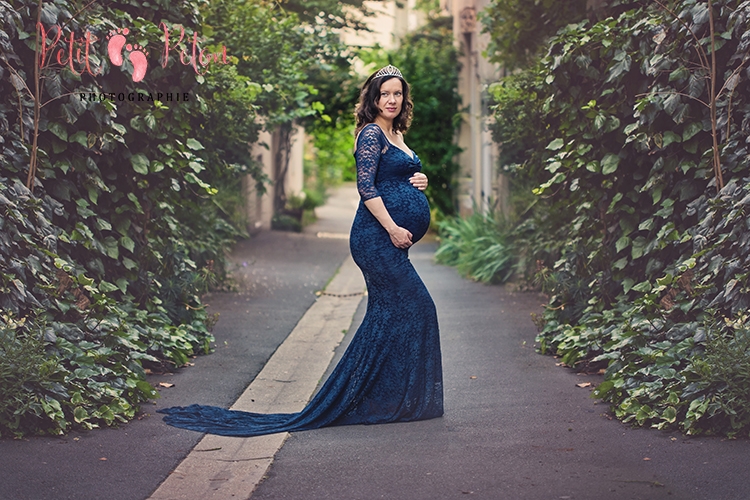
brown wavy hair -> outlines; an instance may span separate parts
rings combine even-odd
[[[361,91],[359,101],[355,109],[356,126],[355,131],[355,137],[361,130],[366,125],[373,122],[378,115],[379,111],[377,104],[380,97],[381,87],[384,82],[396,77],[401,80],[403,92],[403,99],[401,112],[393,119],[393,129],[397,131],[406,132],[411,124],[413,108],[413,103],[410,97],[410,89],[409,85],[403,78],[393,75],[387,75],[379,78],[375,78],[376,71],[365,82]]]

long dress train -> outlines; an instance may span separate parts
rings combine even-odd
[[[339,363],[314,397],[299,413],[260,414],[199,405],[161,409],[166,423],[177,427],[226,436],[249,436],[314,429],[326,426],[414,421],[438,417],[443,414],[442,367],[437,316],[433,300],[408,258],[408,250],[395,247],[383,227],[364,205],[363,201],[380,195],[394,222],[412,232],[414,243],[425,234],[429,226],[430,212],[426,196],[407,181],[421,166],[420,158],[390,143],[377,124],[368,124],[359,134],[356,151],[358,191],[362,197],[351,229],[350,248],[354,260],[363,272],[368,292],[368,301],[365,317]]]

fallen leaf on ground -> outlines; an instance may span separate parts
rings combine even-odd
[[[161,382],[160,381],[159,386],[169,388],[174,387],[174,384],[171,383]]]
[[[583,388],[590,387],[592,384],[590,382],[587,382],[583,383],[579,383],[575,385],[578,387]]]
[[[107,461],[107,458],[106,457],[102,457],[98,460],[103,461]]]
[[[644,457],[643,460],[644,461],[649,461],[652,459],[648,457]]]

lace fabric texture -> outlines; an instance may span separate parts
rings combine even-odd
[[[229,436],[249,436],[314,429],[326,426],[413,421],[438,417],[443,414],[442,365],[436,309],[431,296],[409,260],[408,249],[399,249],[393,245],[387,232],[364,205],[364,201],[380,196],[394,221],[411,232],[415,243],[426,233],[431,218],[426,196],[407,181],[421,166],[420,160],[390,143],[377,125],[369,124],[360,132],[355,153],[360,203],[350,232],[350,248],[354,261],[362,270],[368,289],[367,310],[364,319],[339,363],[309,404],[300,413],[264,414],[244,412],[209,406],[194,405],[160,410],[169,425],[198,431]]]

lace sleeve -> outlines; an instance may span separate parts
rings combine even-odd
[[[382,150],[380,131],[374,126],[367,126],[361,131],[357,141],[357,146],[354,155],[356,160],[357,176],[357,185],[358,191],[363,201],[365,201],[380,196],[375,186],[375,181],[379,162]]]

